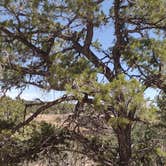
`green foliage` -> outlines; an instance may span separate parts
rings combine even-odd
[[[6,124],[9,128],[12,127],[22,121],[23,121],[24,113],[24,108],[23,101],[19,100],[14,100],[8,97],[4,97],[0,99],[1,100],[0,105],[0,118],[1,124],[2,126],[0,127],[5,128],[5,122]]]
[[[162,133],[163,133],[163,130],[160,128],[154,126],[156,125],[152,124],[150,125],[142,124],[138,124],[134,129],[132,133],[133,143],[133,156],[134,160],[133,161],[133,165],[152,165],[157,164],[162,166],[165,164],[166,160],[166,159],[164,156],[165,152],[165,140]]]
[[[85,136],[83,140],[84,146],[78,149],[88,153],[86,149],[90,150],[90,157],[104,165],[120,164],[122,165],[127,164],[131,161],[132,165],[163,165],[165,161],[165,152],[163,146],[165,146],[164,136],[166,123],[165,99],[166,79],[165,73],[166,53],[165,27],[166,21],[165,17],[166,9],[166,5],[165,0],[138,0],[134,1],[130,0],[115,0],[112,2],[96,0],[61,0],[57,1],[49,0],[18,1],[12,0],[1,0],[0,6],[0,85],[2,92],[15,88],[21,89],[30,85],[36,86],[45,90],[56,90],[66,92],[66,95],[73,95],[76,101],[70,103],[64,102],[51,108],[48,112],[61,112],[65,113],[72,112],[77,115],[77,107],[80,102],[82,109],[78,116],[85,115],[97,118],[103,126],[96,128],[98,132],[104,128],[112,128],[108,138],[96,136]],[[2,98],[0,102],[0,141],[4,144],[0,151],[0,160],[3,164],[8,158],[9,163],[17,163],[23,160],[35,160],[43,156],[41,153],[48,148],[48,154],[54,153],[54,156],[60,155],[61,147],[71,149],[71,133],[66,130],[57,130],[52,126],[45,123],[25,127],[23,134],[19,132],[10,137],[12,128],[24,120],[24,107],[21,100],[12,100],[9,98]],[[144,90],[150,87],[158,88],[162,90],[155,104],[150,103],[144,99]],[[112,41],[108,47],[103,38],[95,34],[102,28],[105,30],[109,29],[114,30],[106,38],[110,36]],[[77,116],[72,116],[71,126],[74,128],[79,128],[80,120]],[[33,113],[39,107],[35,106],[30,112]],[[51,103],[44,103],[43,108],[45,108]],[[103,80],[100,81],[99,73],[103,76]],[[74,141],[80,141],[80,137],[76,137]],[[111,138],[117,139],[111,144]],[[105,10],[105,6],[111,12],[109,13]],[[5,140],[9,138],[9,142],[5,144]],[[63,158],[68,153],[62,153]],[[117,137],[111,137],[112,133]],[[61,110],[66,106],[66,110]]]
[[[158,19],[159,18],[163,17],[165,12],[165,7],[166,5],[164,0],[161,0],[157,2],[158,1],[153,0],[149,0],[145,2],[144,0],[140,0],[136,1],[136,4],[134,8],[132,8],[136,10],[133,10],[133,13],[137,16],[142,16],[146,18],[146,19],[151,21],[156,22]],[[162,22],[159,22],[160,25],[164,24],[164,21],[160,21]]]

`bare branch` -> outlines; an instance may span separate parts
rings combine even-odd
[[[12,131],[13,134],[21,128],[27,125],[41,113],[51,107],[57,104],[61,103],[65,101],[69,101],[74,100],[76,99],[72,96],[68,96],[64,95],[64,96],[56,100],[49,102],[48,102],[42,106],[37,109],[35,113],[34,113],[27,119],[23,122],[19,124],[15,127],[14,128]]]

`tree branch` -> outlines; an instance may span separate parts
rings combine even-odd
[[[34,113],[27,119],[23,122],[19,124],[15,127],[13,128],[12,132],[13,134],[21,128],[27,125],[28,124],[34,119],[41,113],[47,109],[55,105],[65,101],[75,100],[76,99],[72,96],[68,96],[64,95],[64,96],[56,100],[49,102],[48,102],[42,106],[37,109],[35,113]]]

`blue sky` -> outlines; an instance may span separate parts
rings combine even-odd
[[[32,100],[38,98],[39,98],[42,100],[52,100],[58,97],[63,95],[64,93],[65,92],[49,91],[44,91],[38,88],[32,87],[34,86],[29,86],[29,88],[27,88],[21,96],[23,98],[27,100]],[[98,38],[100,42],[101,41],[102,41],[102,45],[104,49],[108,48],[111,44],[112,46],[113,38],[113,32],[114,34],[113,26],[110,25],[111,23],[110,24],[103,28],[102,27],[95,31],[95,36],[94,40]],[[151,97],[149,98],[153,99],[155,97],[158,92],[158,91],[151,88],[150,88],[146,90],[145,94],[145,98]],[[108,0],[104,2],[103,7],[105,13],[109,13],[109,7],[111,6],[112,2],[112,0]],[[17,96],[18,92],[17,90],[13,89],[6,94],[10,96],[13,98]]]
[[[32,86],[31,86],[25,90],[21,96],[21,98],[25,99],[26,100],[34,100],[38,98],[44,101],[50,101],[55,99],[59,97],[64,95],[64,92],[56,91],[51,90],[51,91],[48,92]],[[145,92],[145,98],[150,98],[150,100],[153,100],[155,97],[159,92],[158,90],[150,88],[148,88]],[[18,95],[19,91],[15,89],[11,89],[13,90],[7,92],[7,95],[13,98],[14,98]]]
[[[29,88],[26,88],[24,92],[22,93],[21,98],[25,99],[26,100],[34,100],[38,98],[41,100],[46,101],[54,100],[55,99],[63,95],[64,93],[65,92],[56,91],[50,90],[52,91],[45,91],[33,86],[29,86]],[[13,90],[7,92],[7,95],[13,98],[17,97],[17,96],[19,92],[19,91],[15,89],[11,89]]]

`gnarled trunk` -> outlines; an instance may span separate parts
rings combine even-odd
[[[118,129],[116,131],[117,136],[118,140],[119,150],[119,166],[128,166],[130,165],[131,153],[131,127],[132,126],[128,125],[124,127],[118,127]]]

